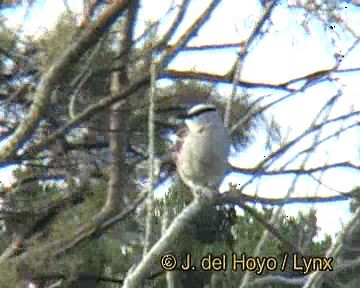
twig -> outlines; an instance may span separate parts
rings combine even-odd
[[[147,161],[149,161],[148,177],[149,177],[148,189],[149,191],[146,208],[147,210],[145,237],[143,252],[143,258],[145,256],[152,245],[152,237],[154,229],[154,185],[155,177],[154,173],[155,147],[155,125],[154,121],[155,111],[156,84],[156,70],[153,56],[152,58],[151,67],[150,65],[151,82],[150,89],[151,87],[150,94],[148,124],[148,137],[149,141],[148,148],[148,153],[149,157]]]

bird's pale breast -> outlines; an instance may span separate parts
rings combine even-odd
[[[185,138],[180,156],[179,171],[181,177],[189,179],[195,183],[202,185],[218,183],[223,178],[227,164],[227,157],[229,148],[227,132],[223,129],[216,128],[187,136],[191,136]]]

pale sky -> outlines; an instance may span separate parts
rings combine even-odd
[[[292,12],[282,5],[274,10],[273,19],[274,25],[264,39],[252,46],[242,72],[242,79],[250,81],[277,84],[319,70],[331,68],[335,63],[334,52],[343,53],[351,44],[350,39],[337,26],[332,33],[316,20],[310,20],[308,32],[301,26],[304,16],[300,8]],[[360,111],[360,96],[359,72],[355,73],[337,74],[339,84],[325,82],[317,85],[268,110],[265,115],[269,117],[274,116],[284,135],[288,130],[290,139],[294,138],[307,128],[324,103],[334,96],[341,85],[344,94],[331,112],[331,118],[347,113],[352,109]],[[190,44],[211,44],[239,42],[247,38],[259,16],[259,7],[256,1],[223,0],[204,27]],[[63,0],[41,0],[35,5],[30,14],[25,17],[25,9],[13,9],[6,14],[11,25],[15,26],[21,24],[25,18],[25,34],[40,34],[51,28],[64,8]],[[337,142],[331,141],[322,145],[312,154],[306,167],[317,167],[326,162],[333,163],[352,160],[357,165],[360,160],[360,132],[358,128],[342,134]],[[236,50],[226,49],[208,53],[200,52],[184,53],[175,58],[169,67],[181,70],[190,69],[215,73],[227,73],[233,64],[236,54]],[[325,232],[334,235],[340,228],[342,222],[349,220],[349,210],[347,202],[316,205],[319,224],[322,228],[320,238]],[[231,158],[231,162],[241,167],[254,167],[268,152],[264,151],[265,134],[258,128],[255,140],[250,146]],[[342,169],[333,169],[324,174],[322,180],[328,186],[346,192],[358,185],[359,172]],[[260,182],[259,195],[270,197],[283,197],[293,179],[287,176],[278,177],[263,177]],[[171,1],[158,1],[144,0],[139,18],[145,21],[137,26],[137,35],[141,34],[146,20],[155,20],[165,15]],[[318,189],[318,195],[335,194],[325,187],[317,187],[317,183],[304,176],[296,187],[295,195],[309,195]],[[356,33],[360,34],[360,17],[354,17],[359,15],[360,8],[343,4],[343,17],[349,20],[349,24]],[[200,14],[210,1],[193,1],[190,12],[185,18],[185,23],[175,37],[179,36],[189,23]],[[343,61],[339,69],[344,69],[360,67],[360,44]],[[269,101],[282,96],[284,93],[268,89],[249,89],[252,101],[263,95],[273,94]],[[282,157],[273,167],[279,167],[298,151],[311,143],[312,136],[303,139],[286,157]],[[311,205],[292,205],[285,207],[285,213],[296,216],[298,209],[309,209]],[[244,183],[250,177],[231,174],[224,182]],[[81,13],[82,0],[67,1],[75,13]],[[170,14],[163,22],[159,29],[161,33],[175,14]],[[257,183],[256,181],[244,191],[250,194],[255,192]],[[230,94],[231,89],[230,85],[219,85],[219,89]],[[329,135],[336,127],[330,125],[321,135]],[[10,176],[4,171],[2,179],[6,180]],[[301,159],[293,164],[293,168],[301,163]],[[334,38],[337,46],[331,45]]]

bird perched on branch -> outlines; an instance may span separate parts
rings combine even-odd
[[[215,105],[209,104],[198,104],[191,108],[184,117],[187,128],[179,144],[175,157],[177,170],[184,183],[192,189],[206,186],[213,187],[219,184],[223,177],[227,167],[227,158],[229,151],[229,136],[227,128],[225,127],[220,113],[217,109]]]
[[[178,173],[185,185],[189,187],[193,194],[194,198],[199,197],[208,187],[212,190],[217,189],[224,176],[227,166],[227,157],[229,153],[229,136],[227,128],[224,125],[221,115],[216,106],[208,104],[198,104],[191,108],[184,117],[186,126],[176,146],[176,150],[173,156],[175,161]],[[223,243],[228,246],[231,251],[234,240],[231,230],[234,223],[235,212],[233,208],[228,208],[223,205],[218,206],[210,204],[204,203],[198,214],[190,220],[185,229],[182,238],[181,244],[176,248],[180,256],[190,252],[194,251],[205,244],[218,244]],[[182,287],[203,287],[210,284],[212,274],[195,271],[189,273],[180,273],[178,277]],[[180,195],[186,197],[187,189],[182,189]]]

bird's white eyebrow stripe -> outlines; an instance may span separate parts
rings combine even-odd
[[[214,111],[218,110],[214,107],[208,107],[203,109],[190,113],[187,114],[187,118],[190,118],[198,116],[206,112]]]

